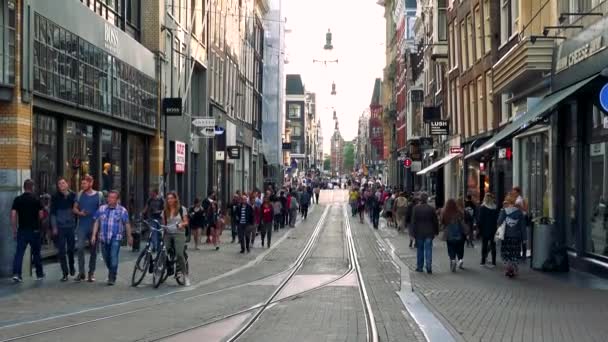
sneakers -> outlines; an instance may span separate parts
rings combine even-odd
[[[78,274],[74,280],[74,281],[79,282],[84,281],[85,279],[85,275],[83,273],[79,273],[81,274]]]
[[[93,282],[97,281],[96,280],[94,274],[90,273],[88,276],[87,281],[92,283]]]
[[[111,279],[108,279],[107,284],[109,286],[113,286],[115,284],[115,280]]]
[[[463,260],[461,259],[459,260],[458,261],[458,268],[463,269],[464,269],[463,262]]]
[[[64,282],[68,280],[68,275],[66,274],[64,274],[62,278],[59,280],[62,282]]]
[[[496,264],[494,263],[490,264],[487,264],[486,267],[492,269],[496,267]]]
[[[38,274],[35,278],[36,281],[40,281],[44,280],[45,276],[46,275],[42,275],[38,276]]]
[[[23,281],[21,276],[15,275],[12,277],[12,281],[15,283],[22,283]]]
[[[450,270],[453,272],[457,271],[456,270],[456,265],[457,265],[455,260],[450,260]]]
[[[185,279],[185,286],[189,287],[190,285],[191,287],[191,283],[190,280],[188,276],[186,276]]]

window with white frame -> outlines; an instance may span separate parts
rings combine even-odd
[[[435,66],[435,74],[436,94],[440,93],[442,91],[443,81],[443,76],[444,78],[443,71],[443,64],[436,61]]]
[[[486,72],[485,76],[486,98],[486,105],[485,103],[486,108],[487,126],[488,130],[493,129],[494,127],[494,113],[493,100],[492,77],[491,70]]]
[[[477,95],[475,87],[475,81],[472,81],[469,85],[469,101],[470,111],[469,120],[470,127],[469,131],[471,135],[474,135],[476,130],[475,124],[476,118],[477,109],[476,106],[476,97]]]
[[[447,39],[447,0],[438,0],[437,2],[438,20],[438,40],[441,41],[446,41]]]
[[[509,40],[511,36],[518,32],[519,18],[519,0],[501,0],[500,22],[501,24],[501,44],[505,43]]]
[[[469,137],[469,118],[470,114],[469,107],[469,101],[468,96],[469,92],[468,87],[466,84],[463,88],[463,94],[462,98],[463,104],[463,120],[464,130],[463,130],[465,137]]]
[[[483,55],[483,39],[481,15],[481,9],[479,5],[477,5],[474,10],[474,16],[475,23],[474,21],[475,29],[475,42],[476,60],[480,60]]]
[[[465,20],[460,21],[460,48],[461,56],[462,70],[466,70],[468,67],[467,51],[466,44],[466,33]]]
[[[289,104],[288,109],[288,117],[291,119],[296,119],[301,117],[301,106],[298,104]]]
[[[456,95],[456,120],[457,134],[462,134],[462,101],[462,96],[463,96],[461,87],[460,86],[460,78],[456,79],[455,91],[454,91]]]
[[[486,53],[490,52],[491,48],[491,28],[490,5],[489,0],[484,0],[483,5],[484,24],[484,28],[483,32],[485,44],[484,45],[484,52]]]
[[[486,116],[485,105],[485,101],[484,94],[485,88],[483,85],[483,77],[479,76],[477,79],[477,101],[476,105],[477,111],[477,119],[478,133],[483,133],[486,129],[485,125],[486,121],[485,114]]]
[[[454,47],[455,49],[454,42],[454,27],[452,22],[448,26],[448,50],[449,70],[450,70],[455,66],[454,59]]]
[[[467,26],[467,33],[468,37],[467,44],[469,67],[473,65],[474,64],[476,59],[475,58],[473,47],[474,41],[474,29],[472,20],[472,16],[470,14],[466,16]]]

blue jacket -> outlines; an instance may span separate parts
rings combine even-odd
[[[505,221],[505,238],[514,238],[522,240],[522,241],[526,239],[526,221],[523,212],[519,209],[515,207],[509,207],[501,209],[498,221],[498,227]]]
[[[58,192],[52,196],[51,201],[50,208],[51,226],[59,228],[73,228],[76,224],[76,220],[75,216],[72,212],[76,197],[76,193],[70,192],[66,195]]]

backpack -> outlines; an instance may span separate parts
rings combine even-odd
[[[449,241],[461,241],[463,238],[463,231],[462,226],[459,219],[458,221],[457,221],[449,224],[448,224],[446,228],[446,240]]]

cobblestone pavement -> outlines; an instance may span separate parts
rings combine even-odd
[[[150,275],[139,288],[130,288],[130,275],[133,265],[134,257],[125,249],[119,271],[120,275],[117,285],[108,288],[103,281],[106,268],[98,261],[97,283],[87,283],[59,282],[59,267],[50,264],[46,269],[47,279],[38,283],[32,281],[17,285],[2,285],[3,291],[0,297],[0,340],[64,327],[71,324],[80,326],[61,329],[52,334],[35,335],[24,340],[31,341],[82,341],[82,336],[89,335],[88,342],[99,340],[125,341],[146,340],[152,336],[182,329],[215,318],[248,308],[260,302],[272,292],[272,286],[240,287],[230,290],[206,294],[273,275],[286,269],[294,260],[309,238],[315,223],[320,217],[324,208],[320,206],[312,209],[307,221],[299,223],[295,229],[286,229],[273,236],[274,246],[271,250],[261,248],[259,238],[250,254],[241,255],[237,246],[225,242],[219,252],[208,247],[201,251],[190,251],[190,266],[193,286],[186,288],[177,286],[174,280],[170,279],[158,289],[154,289],[148,284],[152,281]],[[230,231],[224,231],[223,240],[229,239]]]
[[[412,283],[415,291],[447,327],[461,340],[472,341],[605,341],[608,334],[608,326],[605,321],[608,316],[608,290],[588,288],[575,282],[552,275],[532,270],[524,265],[518,278],[511,280],[504,277],[502,265],[492,270],[480,266],[480,245],[465,249],[465,269],[454,273],[450,272],[445,242],[436,239],[434,243],[433,258],[433,275],[414,272],[416,260],[415,250],[408,247],[409,239],[405,234],[398,234],[394,228],[387,228],[385,224],[381,224],[380,235],[393,246],[400,258],[410,269]],[[572,279],[589,276],[572,272],[567,279]],[[596,279],[596,284],[603,281]]]

